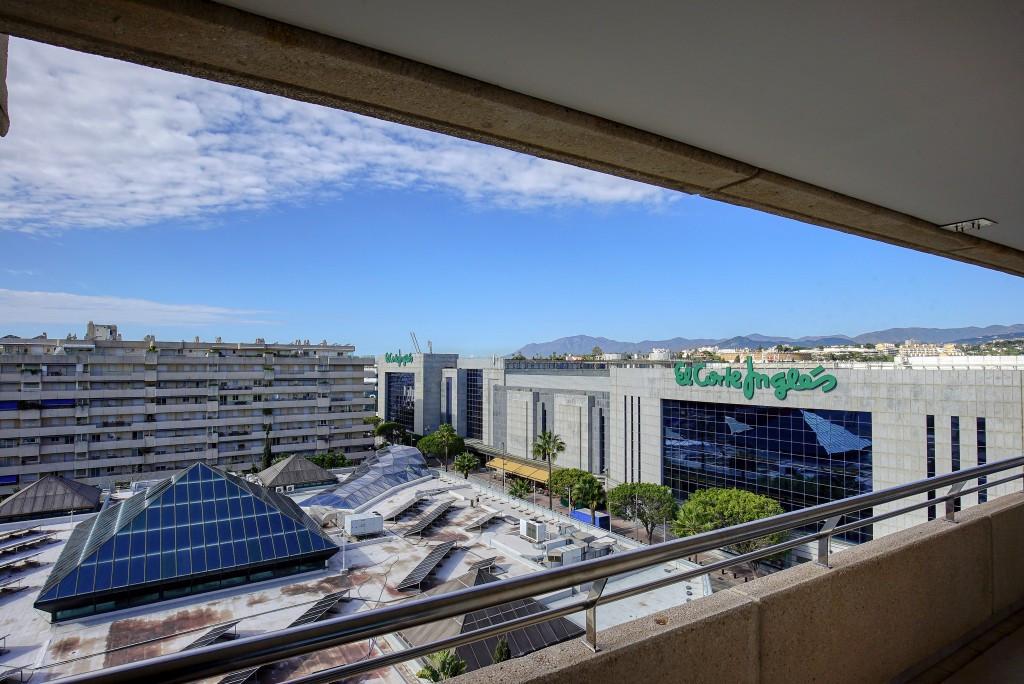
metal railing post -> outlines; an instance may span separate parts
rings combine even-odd
[[[586,632],[584,640],[587,646],[595,653],[599,650],[597,644],[597,627],[596,620],[597,602],[603,592],[607,582],[607,578],[601,578],[593,582],[587,597],[588,606],[586,610]]]
[[[818,539],[818,554],[817,563],[827,568],[831,567],[829,561],[831,533],[839,523],[841,516],[838,515],[828,518],[825,522],[821,530],[824,535]]]
[[[946,521],[955,523],[955,510],[956,496],[964,487],[967,481],[961,481],[951,486],[947,494],[947,498],[945,502],[945,519]]]

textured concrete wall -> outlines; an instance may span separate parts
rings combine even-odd
[[[809,563],[599,633],[599,653],[591,653],[579,639],[458,678],[459,683],[505,681],[566,684],[599,681],[759,682],[766,684],[797,682],[861,683],[889,681],[990,622],[1001,619],[1024,600],[1024,494],[1014,493],[964,512],[955,524],[938,519],[835,554],[831,570]]]

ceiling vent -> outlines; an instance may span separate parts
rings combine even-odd
[[[944,225],[939,227],[953,232],[966,233],[979,233],[983,229],[996,223],[996,222],[986,218],[978,218]]]

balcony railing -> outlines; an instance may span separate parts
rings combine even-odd
[[[1019,472],[967,488],[969,481],[1024,466],[1021,456],[730,527],[526,575],[278,631],[63,678],[65,684],[92,683],[116,684],[150,680],[170,684],[221,675],[371,638],[518,600],[542,595],[590,583],[589,592],[577,602],[419,646],[331,668],[289,680],[289,684],[313,684],[339,681],[367,672],[579,612],[586,612],[585,642],[597,651],[596,613],[599,606],[681,582],[718,570],[765,558],[811,542],[818,542],[818,562],[828,568],[831,537],[930,506],[945,505],[945,519],[955,523],[955,500],[961,497],[1023,478]],[[793,537],[783,542],[644,584],[603,594],[608,578],[774,534],[794,531],[822,522],[821,530]],[[948,487],[946,493],[883,513],[839,525],[844,516]]]

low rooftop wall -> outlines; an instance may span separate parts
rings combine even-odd
[[[751,682],[772,683],[806,682],[853,683],[889,681],[1024,605],[1024,494],[1010,494],[959,513],[957,523],[936,520],[833,554],[831,570],[810,562],[599,633],[599,653],[593,653],[578,639],[465,675],[456,680],[461,684],[496,681],[562,684],[624,681]]]

